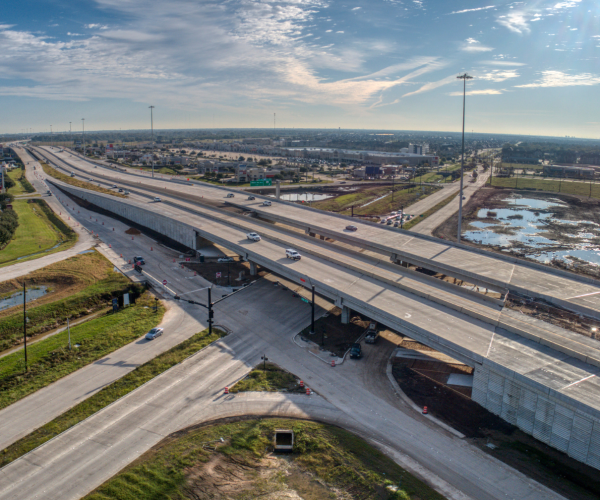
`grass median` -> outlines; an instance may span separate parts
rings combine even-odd
[[[82,181],[61,172],[45,163],[41,162],[42,168],[47,175],[72,186],[111,195],[117,197],[126,198],[126,195],[101,187],[91,182]]]
[[[540,179],[514,176],[516,177],[503,178],[495,177],[486,184],[496,187],[530,190],[537,190],[582,196],[587,197],[600,198],[600,183],[580,182],[576,181],[555,179],[554,180],[546,179]]]
[[[258,391],[275,392],[296,392],[303,393],[306,389],[300,388],[298,379],[292,374],[271,363],[265,363],[257,366],[244,378],[228,390],[232,393]]]
[[[74,245],[77,240],[77,234],[62,221],[48,206],[44,200],[32,199],[34,200],[13,200],[13,208],[18,216],[19,224],[12,239],[0,254],[0,266],[10,265],[18,261],[30,260],[52,252],[64,250]]]
[[[422,214],[403,224],[403,230],[409,230],[428,217],[433,214],[440,210],[447,205],[454,199],[457,197],[458,193],[453,193],[441,201],[433,207],[426,211]]]
[[[213,334],[209,336],[208,330],[204,330],[135,369],[129,373],[58,417],[9,446],[0,453],[0,468],[56,436],[144,384],[226,334],[220,330],[213,328]]]
[[[5,297],[14,296],[22,291],[23,280],[29,289],[45,287],[47,293],[27,304],[27,332],[30,339],[66,324],[67,318],[73,319],[85,316],[109,305],[111,299],[127,292],[133,293],[134,297],[140,293],[141,288],[135,287],[122,273],[113,271],[113,264],[96,251],[73,257],[32,272],[25,276],[0,283],[0,296]],[[0,352],[20,344],[23,336],[23,316],[21,303],[0,312]]]
[[[23,169],[14,169],[8,172],[8,177],[14,181],[15,185],[7,190],[8,193],[16,196],[35,192],[35,189],[33,187],[25,177]]]
[[[188,429],[172,435],[147,452],[129,466],[84,498],[88,500],[110,500],[176,498],[291,498],[319,499],[340,498],[402,500],[444,500],[442,496],[358,436],[337,427],[309,421],[266,418],[259,420],[255,419]],[[274,429],[292,429],[294,433],[294,453],[283,456],[272,454]]]
[[[24,352],[20,350],[0,358],[0,409],[5,407],[73,372],[95,361],[140,337],[150,329],[160,323],[164,314],[164,307],[159,305],[158,311],[154,312],[154,298],[147,293],[139,298],[135,305],[122,309],[115,313],[110,312],[70,328],[72,350],[68,349],[68,332],[65,330],[28,346],[28,371],[24,370]]]

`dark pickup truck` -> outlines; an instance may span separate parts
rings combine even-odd
[[[375,344],[379,336],[379,332],[375,330],[370,330],[366,333],[365,338],[365,343],[370,344]]]

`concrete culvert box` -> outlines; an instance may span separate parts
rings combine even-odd
[[[274,450],[277,452],[293,452],[294,434],[292,430],[286,429],[276,429],[274,437]]]

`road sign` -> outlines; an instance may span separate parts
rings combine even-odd
[[[187,257],[185,259],[186,262],[190,262],[191,260],[191,258]]]
[[[311,302],[307,299],[303,297],[301,297],[301,300],[306,303],[310,303]]]
[[[221,272],[217,272],[216,274],[216,278],[221,278],[222,273]]]
[[[166,279],[162,281],[162,283],[165,287],[167,284],[167,280]]]
[[[252,186],[271,186],[272,184],[272,180],[270,179],[260,179],[262,180],[251,181],[250,184]]]

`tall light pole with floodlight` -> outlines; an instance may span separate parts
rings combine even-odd
[[[84,126],[85,118],[82,118],[82,133],[83,151],[83,156],[85,157],[86,150],[85,145],[85,136],[84,134],[85,130]]]
[[[153,129],[153,110],[156,106],[148,106],[151,111],[151,136],[152,148],[151,152],[152,160],[152,177],[154,177],[154,154],[153,156],[154,148]]]
[[[464,166],[465,140],[465,112],[466,90],[466,81],[473,78],[466,73],[456,77],[463,80],[463,109],[462,132],[462,153],[461,158],[460,181],[459,206],[458,218],[457,241],[459,244],[461,239],[462,217],[463,186]]]

